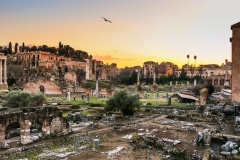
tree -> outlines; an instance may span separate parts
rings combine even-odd
[[[35,52],[36,50],[37,52],[37,47],[35,45],[31,47],[30,50],[31,51]]]
[[[115,95],[108,100],[107,100],[105,108],[106,111],[111,111],[115,109],[120,110],[121,110],[122,114],[125,115],[132,116],[136,110],[140,108],[140,102],[139,100],[140,98],[138,94],[129,94],[126,90],[122,90],[118,92],[114,94]]]
[[[30,47],[29,46],[25,46],[24,48],[26,52],[29,52],[30,51]]]
[[[15,43],[15,51],[13,52],[17,53],[18,51],[18,43]]]
[[[50,47],[48,48],[50,53],[56,54],[57,53],[57,49],[54,47]]]
[[[62,47],[61,41],[60,43],[59,41],[58,53],[59,51]]]
[[[196,55],[194,56],[195,62],[195,66],[193,67],[196,67],[196,62],[197,56]]]
[[[26,92],[24,92],[17,90],[19,91],[12,91],[7,94],[5,98],[5,103],[3,103],[4,108],[5,107],[14,108],[24,107],[28,107],[30,103],[30,93]]]
[[[188,62],[188,67],[189,65],[189,60],[190,56],[188,55],[187,54]]]
[[[23,41],[22,48],[22,52],[26,51],[25,50],[25,45]]]
[[[184,69],[183,67],[182,70],[179,76],[179,79],[182,80],[186,80],[187,76],[186,77],[187,73]]]
[[[38,46],[37,52],[38,51],[43,51],[43,50],[42,46]]]
[[[9,44],[8,53],[12,54],[12,43],[10,41]]]
[[[31,106],[42,106],[47,100],[46,96],[43,94],[35,94],[30,97],[31,104],[30,102]]]
[[[7,94],[5,98],[5,103],[3,103],[3,106],[6,107],[12,108],[27,107],[31,106],[31,107],[43,105],[43,103],[47,100],[45,95],[43,94],[36,94],[31,96],[30,93],[23,91],[18,90],[16,91],[12,91]]]

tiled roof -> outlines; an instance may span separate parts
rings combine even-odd
[[[240,22],[237,23],[232,25],[231,24],[231,29],[236,28],[240,28]]]

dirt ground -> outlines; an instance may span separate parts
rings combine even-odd
[[[167,115],[162,115],[151,119],[137,123],[132,123],[135,121],[143,118],[133,118],[130,122],[127,118],[120,121],[123,125],[119,128],[115,129],[103,122],[99,122],[100,125],[98,129],[93,130],[89,128],[85,128],[82,132],[86,131],[90,134],[100,137],[100,143],[98,148],[94,149],[91,147],[89,147],[88,151],[83,151],[82,153],[68,157],[69,160],[77,160],[81,159],[96,160],[104,160],[108,159],[108,152],[113,150],[120,146],[124,147],[120,152],[116,153],[112,159],[131,160],[138,160],[145,159],[158,160],[165,159],[163,155],[168,155],[168,153],[164,153],[159,150],[152,145],[146,145],[145,141],[138,140],[137,145],[133,146],[133,143],[128,143],[138,136],[138,134],[146,132],[151,133],[150,135],[156,138],[160,139],[165,138],[173,140],[179,140],[182,142],[180,144],[174,145],[171,142],[167,143],[168,148],[172,150],[183,150],[187,154],[192,155],[194,154],[198,156],[202,157],[208,146],[200,145],[195,145],[194,142],[197,132],[202,130],[206,128],[210,128],[214,129],[214,125],[210,123],[198,122],[192,122],[196,127],[196,131],[189,131],[182,129],[182,125],[165,124],[160,124],[155,122],[154,119],[166,119],[166,116]],[[41,141],[38,143],[26,145],[29,147],[43,143],[50,142],[54,143],[57,139],[61,139],[64,137],[56,137],[58,138],[47,140]],[[13,152],[19,148],[15,148],[7,150],[3,151],[0,151],[0,155],[9,152]],[[129,134],[134,136],[130,139],[123,139],[122,137]],[[78,133],[65,136],[65,137],[74,137]],[[152,114],[145,114],[144,117],[148,117]],[[126,127],[126,123],[129,126],[136,126],[134,127]],[[181,159],[180,157],[175,159]],[[171,119],[167,119],[168,120],[171,121]]]
[[[152,120],[148,120],[148,121],[140,123],[148,126],[141,127],[134,129],[123,129],[124,127],[117,129],[112,128],[107,130],[103,129],[101,130],[97,130],[91,133],[100,137],[100,146],[96,150],[92,150],[88,152],[84,152],[79,155],[76,155],[69,158],[71,160],[77,160],[80,156],[82,160],[83,159],[95,160],[96,159],[103,160],[108,159],[107,152],[114,150],[117,146],[122,146],[125,148],[115,155],[114,159],[133,160],[149,159],[154,160],[165,159],[160,155],[159,151],[150,146],[147,149],[145,143],[139,144],[139,146],[143,146],[142,148],[134,149],[133,150],[129,143],[130,140],[121,138],[127,134],[136,135],[141,132],[139,129],[150,130],[157,129],[157,131],[153,133],[156,137],[161,138],[166,138],[174,140],[181,140],[182,142],[175,146],[171,147],[177,150],[185,149],[190,154],[196,154],[202,157],[206,150],[206,146],[197,146],[193,143],[196,136],[196,132],[179,131],[179,127],[168,125],[164,125],[153,123]],[[166,116],[161,116],[164,117]]]

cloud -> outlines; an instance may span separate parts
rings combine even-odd
[[[99,60],[134,60],[130,58],[123,59],[123,58],[112,57],[111,55],[107,55],[103,56],[96,55],[92,57],[94,57],[94,59]]]

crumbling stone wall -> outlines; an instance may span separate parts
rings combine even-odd
[[[58,116],[56,119],[55,117],[52,121],[51,126],[51,133],[53,133],[58,132],[62,130],[62,123],[60,118]]]
[[[237,23],[231,26],[232,34],[232,38],[230,38],[230,41],[232,45],[232,81],[231,85],[232,91],[232,101],[240,102],[240,72],[239,74],[240,68],[240,33],[240,22]]]
[[[38,120],[38,121],[42,123],[42,132],[44,135],[47,134],[53,133],[55,130],[60,131],[66,132],[67,128],[67,122],[60,116],[62,112],[59,109],[51,107],[43,107],[45,108],[39,107],[35,107],[37,108],[27,108],[15,109],[0,111],[0,145],[5,139],[6,130],[9,124],[13,123],[14,122],[18,122],[20,126],[20,131],[21,143],[24,144],[30,143],[32,140],[30,136],[30,128],[32,123]]]

